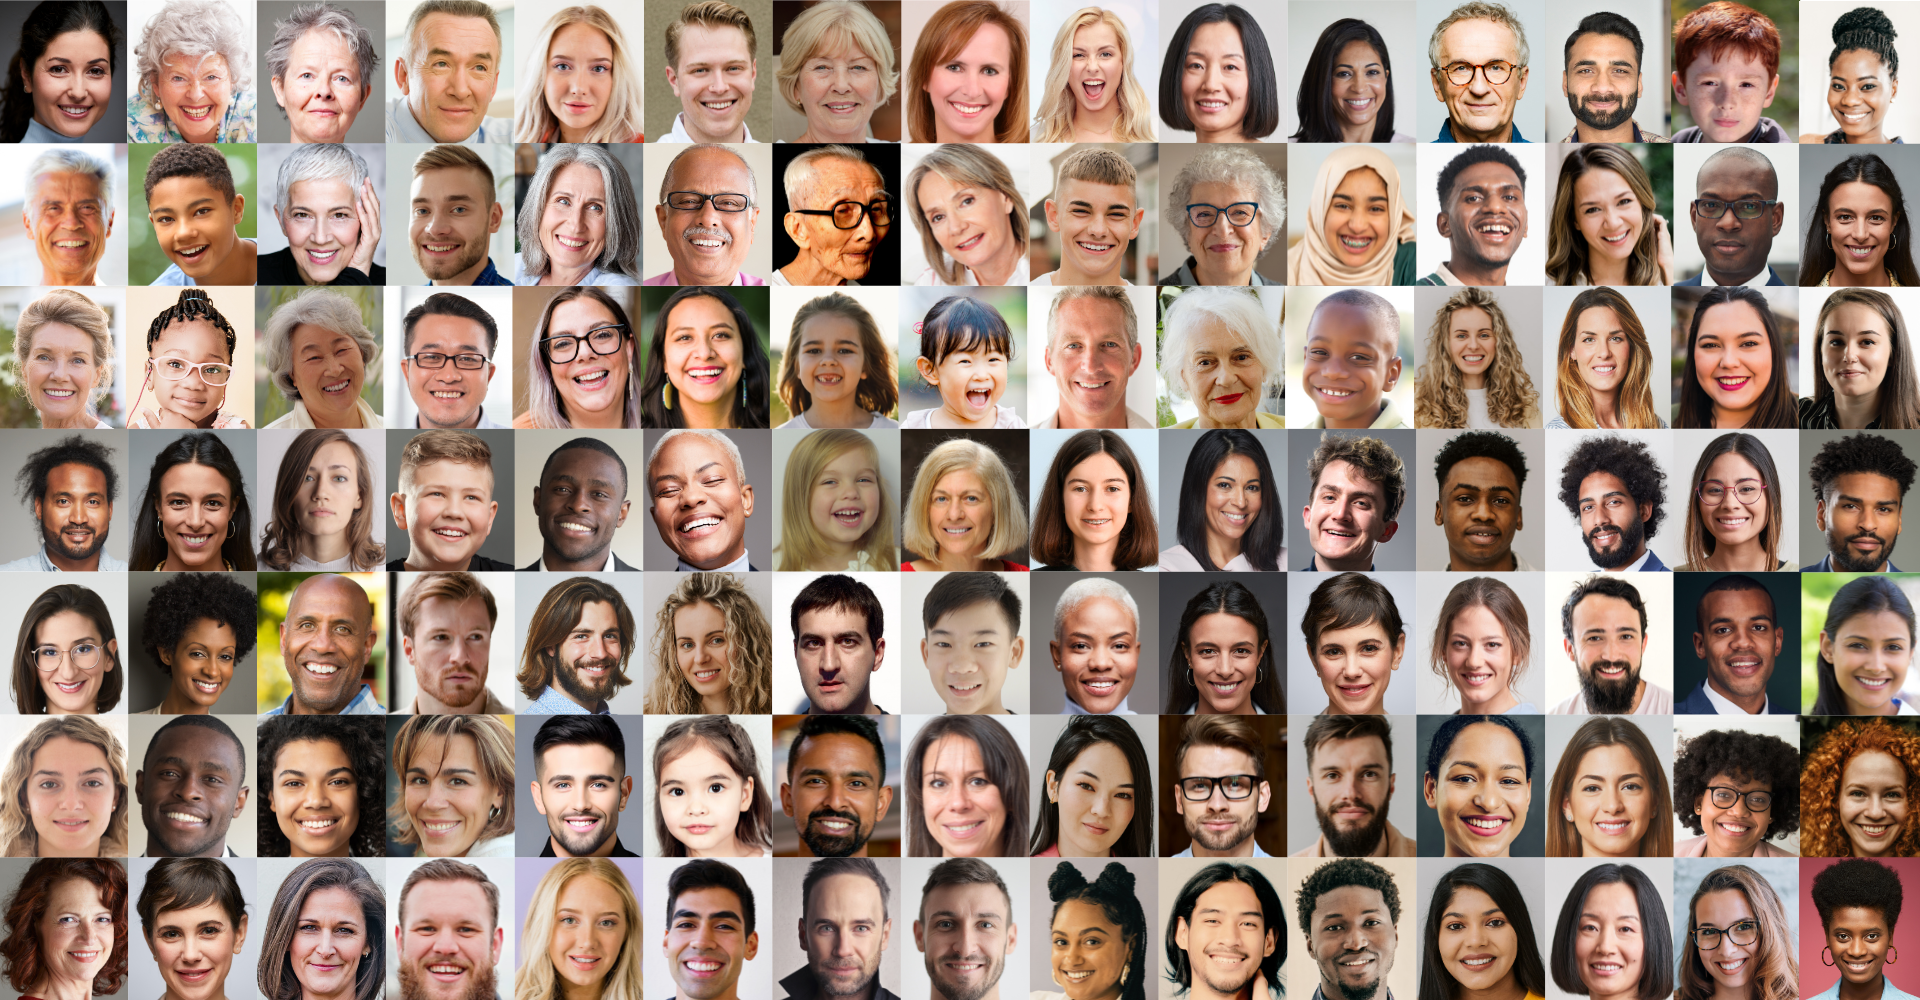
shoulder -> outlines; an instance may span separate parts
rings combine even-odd
[[[533,415],[530,410],[516,415],[512,421],[512,428],[517,429],[534,429]]]
[[[1178,572],[1201,572],[1202,568],[1196,558],[1182,545],[1176,545],[1160,552],[1159,565],[1163,571]]]

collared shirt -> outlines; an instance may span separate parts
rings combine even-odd
[[[609,545],[606,558],[601,567],[589,570],[580,570],[575,572],[610,572],[614,570],[613,555],[611,547]],[[544,565],[544,553],[536,562],[533,567],[534,572],[544,572],[548,571]]]
[[[1095,714],[1078,705],[1070,696],[1064,696],[1062,715],[1091,715]],[[1118,706],[1109,715],[1131,715],[1136,714],[1129,707],[1129,698],[1124,698]]]
[[[624,847],[616,834],[614,848],[610,856],[615,857],[638,857],[634,853]],[[557,857],[553,847],[551,833],[541,852],[540,857]]]
[[[1765,715],[1770,714],[1770,698],[1764,699],[1762,707],[1758,713],[1750,713],[1719,693],[1709,681],[1701,686],[1703,691],[1719,715]]]
[[[669,271],[640,282],[644,286],[681,286],[686,284],[679,280],[675,270],[671,269]],[[749,275],[744,272],[739,272],[733,281],[728,284],[732,286],[764,286],[769,283],[765,280]]]
[[[673,128],[668,134],[656,141],[660,142],[692,144],[699,140],[692,138],[685,125],[683,111],[675,116]],[[743,120],[741,128],[744,142],[755,142],[748,127]]]
[[[1152,429],[1156,426],[1144,417],[1134,412],[1129,408],[1125,408],[1127,429]],[[1029,427],[1035,429],[1059,429],[1059,410],[1031,423]]]
[[[680,560],[676,560],[676,572],[747,572],[751,570],[750,561],[750,552],[744,549],[742,556],[726,565],[710,570],[704,570]]]
[[[1459,141],[1453,135],[1451,128],[1451,118],[1449,117],[1443,124],[1439,135],[1435,141],[1443,143],[1455,143]],[[1517,125],[1510,122],[1511,136],[1507,142],[1514,143],[1528,143],[1529,140],[1524,139]]]
[[[1418,854],[1414,841],[1402,834],[1389,821],[1380,841],[1367,857],[1414,857]],[[1290,856],[1298,858],[1323,858],[1340,856],[1328,852],[1324,833],[1311,844]]]
[[[47,557],[44,541],[42,547],[32,555],[11,561],[0,566],[0,572],[61,572],[60,568]],[[126,563],[114,557],[103,548],[99,552],[98,572],[125,572],[128,568]]]
[[[1252,857],[1257,858],[1269,858],[1274,857],[1262,849],[1256,839],[1253,843],[1253,852]],[[1194,857],[1191,844],[1180,852],[1171,856],[1177,858],[1190,858]]]
[[[177,264],[170,264],[168,268],[157,278],[151,283],[150,287],[164,286],[169,287],[195,287],[202,283],[186,274]],[[241,237],[246,242],[255,244],[255,251],[257,256],[257,244],[255,240]]]
[[[405,94],[387,101],[384,139],[390,143],[441,144],[415,119]],[[512,143],[512,120],[506,117],[483,117],[479,127],[470,135],[454,144]]]
[[[509,715],[514,714],[512,708],[499,699],[492,691],[486,691],[485,703],[480,714],[495,715]],[[397,710],[392,714],[421,714],[417,696],[415,702],[403,710]]]
[[[141,143],[185,143],[185,139],[161,106],[136,83],[127,103],[129,141]],[[234,94],[225,111],[214,141],[221,143],[255,143],[256,95],[251,89]]]
[[[603,701],[591,711],[583,707],[549,684],[522,714],[539,715],[611,715],[607,701]]]
[[[1770,285],[1773,275],[1770,264],[1742,283],[1741,286],[1764,289]],[[1705,287],[1716,287],[1720,285],[1714,278],[1709,269],[1703,268],[1699,277],[1700,284]]]
[[[512,286],[513,282],[501,275],[494,263],[489,256],[484,268],[470,284],[474,286]],[[439,283],[430,280],[426,283],[431,286]]]
[[[1419,280],[1416,284],[1428,286],[1464,286],[1464,282],[1460,281],[1447,267],[1443,262],[1436,265],[1436,270],[1433,274]]]
[[[478,421],[475,429],[511,429],[509,424],[503,424],[487,416],[483,407],[479,410]],[[418,429],[424,429],[417,414],[414,427]]]
[[[387,710],[375,699],[371,686],[362,684],[356,695],[338,715],[387,715]],[[288,714],[293,695],[289,695],[288,699],[279,706],[267,711],[263,715],[274,716]]]
[[[1632,124],[1633,137],[1630,141],[1637,143],[1670,143],[1673,141],[1668,137],[1643,130],[1635,120]],[[1567,143],[1583,142],[1578,136],[1579,127],[1578,123],[1563,141]]]
[[[799,970],[779,980],[779,984],[786,992],[789,1000],[818,1000],[825,995],[820,991],[818,980],[809,966],[803,965]],[[874,984],[874,992],[871,1000],[901,1000],[897,995],[882,985],[876,980]]]
[[[1644,681],[1645,689],[1638,704],[1629,715],[1674,715],[1673,699],[1670,691],[1650,681]],[[1584,689],[1553,709],[1549,714],[1564,715],[1570,714],[1579,715],[1592,714],[1585,700]]]

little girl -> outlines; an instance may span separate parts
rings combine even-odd
[[[783,571],[821,570],[840,571],[892,571],[898,562],[894,492],[883,480],[878,449],[870,438],[857,430],[836,429],[811,432],[802,438],[787,460],[781,509],[781,539],[778,568]]]
[[[233,326],[217,309],[206,291],[194,287],[180,291],[177,302],[154,318],[145,340],[148,358],[141,393],[153,392],[152,406],[142,409],[137,397],[129,428],[226,429],[251,427],[241,415],[221,412],[231,378],[237,337]]]
[[[654,828],[664,857],[771,857],[771,804],[752,741],[744,729],[724,715],[679,718],[664,729],[651,753],[654,782]]]
[[[1013,351],[1011,329],[994,307],[970,297],[955,295],[938,300],[920,325],[921,353],[915,365],[924,381],[941,395],[942,407],[910,412],[900,425],[905,429],[1021,429],[1025,426],[1012,406],[997,405],[1006,388]]]

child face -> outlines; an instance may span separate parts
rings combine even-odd
[[[171,261],[191,278],[204,281],[215,275],[225,263],[239,241],[235,227],[240,219],[245,199],[237,193],[229,200],[205,178],[191,176],[175,176],[155,184],[149,198],[149,216],[154,226],[158,245]]]
[[[1717,54],[1703,52],[1682,74],[1676,73],[1673,81],[1677,100],[1688,107],[1694,121],[1702,129],[1704,142],[1741,143],[1757,128],[1762,111],[1772,103],[1779,81],[1778,74],[1769,73],[1757,55],[1729,48]]]
[[[752,807],[753,779],[737,775],[726,759],[701,742],[663,765],[658,776],[657,799],[668,833],[681,842],[692,856],[704,856],[726,847],[733,841],[740,816]]]
[[[1005,711],[1000,697],[1009,671],[1019,665],[1024,654],[1024,640],[1017,636],[1003,609],[995,602],[981,602],[949,611],[936,620],[920,647],[935,690],[950,714],[985,714]]]
[[[202,364],[227,366],[231,360],[224,335],[207,319],[196,319],[171,323],[153,343],[151,358],[154,374],[149,383],[157,405],[180,415],[199,426],[208,426],[215,418],[224,399],[227,384],[213,385],[208,383],[209,368],[192,369],[191,365]],[[232,376],[229,368],[212,376],[217,379]],[[186,372],[184,379],[168,377]]]
[[[407,531],[416,558],[434,569],[464,570],[489,535],[499,504],[492,499],[493,475],[490,467],[442,461],[421,464],[415,471],[412,493],[399,496],[402,505],[395,510],[396,523]]]
[[[1404,637],[1397,644],[1380,622],[1371,621],[1355,627],[1322,632],[1308,653],[1329,700],[1328,713],[1351,715],[1380,714],[1391,673],[1397,670],[1405,648]]]
[[[1007,354],[982,342],[969,349],[949,353],[935,365],[922,357],[918,363],[922,375],[940,394],[944,407],[955,421],[977,426],[991,426],[995,418],[997,402],[1005,392],[1009,365]]]
[[[808,504],[809,518],[813,529],[826,540],[837,546],[850,547],[858,545],[873,528],[881,509],[880,475],[873,455],[862,448],[850,448],[830,461],[811,485]]]
[[[1115,283],[1127,246],[1137,236],[1145,211],[1136,207],[1133,189],[1125,185],[1110,185],[1081,180],[1064,180],[1058,186],[1055,198],[1047,200],[1045,206],[1049,227],[1061,234],[1063,267],[1082,275],[1081,283]]]
[[[1381,397],[1388,386],[1397,381],[1402,365],[1395,352],[1398,331],[1385,328],[1377,316],[1362,308],[1340,302],[1322,307],[1312,318],[1305,347],[1302,378],[1303,386],[1328,427],[1367,427],[1380,410]]]
[[[867,372],[864,343],[858,324],[845,314],[825,312],[809,318],[802,327],[794,370],[814,403],[837,403],[854,399]]]

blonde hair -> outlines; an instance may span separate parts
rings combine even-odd
[[[560,141],[558,120],[544,98],[546,71],[553,36],[563,27],[582,23],[604,34],[612,50],[611,85],[606,109],[581,141],[593,143],[628,142],[642,133],[641,112],[641,83],[623,35],[616,21],[602,8],[590,5],[564,7],[544,23],[531,51],[527,53],[517,105],[514,133],[516,142]]]
[[[566,858],[548,870],[533,890],[521,938],[522,963],[515,974],[513,1000],[551,1000],[558,995],[555,970],[549,954],[557,918],[558,899],[567,884],[579,877],[597,878],[620,896],[627,923],[627,936],[602,987],[604,996],[631,998],[642,997],[641,912],[636,896],[623,871],[613,862],[604,858]]]
[[[653,675],[643,704],[646,715],[693,715],[706,713],[700,697],[679,667],[675,653],[675,617],[680,610],[701,602],[717,609],[723,617],[729,653],[727,669],[728,697],[732,714],[766,714],[771,712],[771,686],[772,636],[769,620],[736,574],[695,572],[682,574],[676,587],[665,599],[656,614],[653,642]]]
[[[1464,378],[1447,349],[1451,317],[1455,312],[1473,307],[1489,315],[1495,337],[1494,356],[1487,373],[1487,404],[1490,418],[1501,427],[1520,428],[1531,426],[1538,414],[1539,393],[1526,372],[1512,329],[1497,299],[1482,287],[1470,286],[1457,290],[1435,314],[1426,346],[1426,358],[1419,371],[1416,392],[1415,426],[1430,428],[1464,428],[1468,421],[1468,402]]]
[[[1024,548],[1028,538],[1028,518],[1017,494],[1009,471],[997,452],[982,444],[965,438],[954,438],[943,442],[928,453],[915,474],[913,487],[904,512],[904,549],[937,561],[940,548],[934,537],[928,510],[935,485],[949,474],[959,471],[973,472],[980,480],[991,498],[993,523],[982,557],[997,558]]]
[[[1087,6],[1076,12],[1063,24],[1054,41],[1050,68],[1040,97],[1041,103],[1034,122],[1032,142],[1072,142],[1074,137],[1073,117],[1077,104],[1069,84],[1073,43],[1079,29],[1103,23],[1115,33],[1120,51],[1121,77],[1113,82],[1119,113],[1113,127],[1113,140],[1119,142],[1152,142],[1156,140],[1147,94],[1132,72],[1132,40],[1122,20],[1113,11]]]
[[[0,785],[9,791],[0,800],[0,840],[5,843],[7,857],[35,857],[39,855],[38,838],[26,797],[28,781],[35,755],[54,737],[64,737],[93,746],[102,752],[107,761],[116,796],[114,809],[100,843],[101,858],[127,855],[129,798],[125,750],[116,735],[89,716],[64,715],[51,717],[35,725],[9,755],[4,772],[0,772]]]
[[[1055,189],[1056,195],[1060,184],[1070,180],[1077,180],[1106,185],[1126,187],[1131,195],[1136,192],[1138,176],[1134,167],[1124,156],[1104,146],[1090,145],[1077,149],[1062,160],[1058,168]]]
[[[438,144],[423,151],[414,161],[412,171],[414,178],[432,170],[449,169],[470,169],[479,172],[483,178],[487,210],[491,210],[496,201],[495,180],[493,171],[483,158],[469,147],[461,144]]]
[[[442,429],[431,429],[412,436],[402,449],[396,486],[400,493],[412,494],[417,484],[416,477],[421,466],[438,462],[447,462],[479,468],[486,471],[491,482],[493,476],[491,447],[474,432]]]
[[[884,25],[865,5],[849,0],[824,0],[805,9],[788,27],[782,38],[781,64],[776,79],[780,94],[791,109],[800,111],[799,80],[806,63],[816,55],[843,46],[850,47],[874,60],[881,85],[880,104],[885,105],[899,90],[899,76],[895,51]]]
[[[947,255],[928,224],[918,194],[919,185],[929,173],[934,173],[954,184],[976,187],[999,193],[1010,201],[1008,222],[1020,256],[1026,256],[1030,238],[1026,221],[1024,197],[1007,166],[997,156],[977,145],[968,143],[941,144],[922,158],[909,174],[905,195],[910,212],[922,239],[924,256],[935,273],[948,285],[962,284],[964,267]]]
[[[823,547],[810,518],[810,501],[813,485],[828,464],[849,451],[862,450],[872,463],[878,484],[879,512],[859,545],[864,556],[877,568],[890,571],[898,569],[898,550],[894,542],[897,522],[893,492],[881,476],[879,451],[873,440],[855,429],[819,429],[803,437],[786,461],[781,510],[782,538],[777,569],[783,571],[804,571],[822,554]]]
[[[1628,342],[1625,375],[1617,390],[1617,411],[1622,428],[1652,429],[1662,426],[1654,406],[1651,391],[1651,373],[1653,357],[1643,326],[1626,297],[1614,288],[1601,286],[1583,290],[1572,302],[1565,317],[1559,343],[1559,361],[1556,378],[1556,401],[1562,421],[1573,429],[1596,429],[1598,420],[1589,387],[1579,374],[1573,351],[1578,335],[1579,317],[1591,308],[1606,308],[1614,313]]]
[[[683,8],[676,19],[665,27],[663,52],[668,67],[678,71],[679,41],[686,27],[697,26],[715,30],[728,27],[737,28],[743,33],[750,56],[756,51],[756,37],[750,18],[744,10],[722,0],[701,0]]]
[[[401,786],[388,808],[389,835],[394,842],[418,847],[421,838],[406,810],[405,784],[416,752],[424,750],[427,740],[443,739],[441,767],[454,737],[465,736],[473,739],[481,779],[493,787],[491,791],[502,795],[502,805],[492,812],[472,845],[514,830],[515,751],[513,734],[499,718],[483,714],[454,714],[450,715],[417,715],[407,718],[393,738],[392,768]]]
[[[90,338],[95,358],[95,378],[89,394],[89,412],[105,399],[112,385],[115,357],[109,316],[103,308],[79,292],[66,288],[55,288],[27,305],[17,320],[14,343],[14,359],[23,374],[38,329],[50,323],[60,323],[79,329]]]
[[[909,66],[906,108],[911,142],[921,143],[939,142],[931,96],[926,90],[934,67],[953,58],[987,25],[998,25],[1009,38],[1008,93],[993,124],[994,142],[1028,144],[1030,133],[1026,94],[1027,76],[1026,29],[1017,18],[992,0],[955,0],[938,8],[921,31]]]

